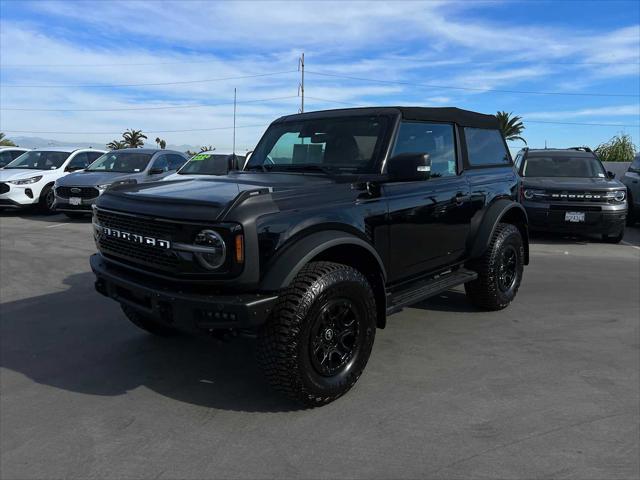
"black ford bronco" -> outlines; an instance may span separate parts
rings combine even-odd
[[[495,117],[453,108],[381,107],[313,112],[282,117],[271,124],[243,169],[221,176],[112,188],[99,198],[93,216],[95,240],[100,253],[91,256],[97,291],[121,303],[125,315],[136,325],[159,336],[182,331],[199,332],[248,331],[257,334],[258,356],[269,382],[290,397],[308,406],[324,405],[348,391],[362,374],[373,346],[376,328],[384,328],[389,314],[463,283],[469,300],[482,309],[497,310],[506,307],[516,296],[528,258],[527,214],[517,201],[519,182]]]

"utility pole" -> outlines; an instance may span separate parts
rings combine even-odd
[[[300,113],[304,113],[304,70],[305,66],[304,59],[304,51],[299,59],[298,71],[302,72],[301,73],[301,82],[299,85],[299,93],[301,97],[301,106],[299,111]]]
[[[236,104],[237,94],[237,90],[234,86],[234,96],[233,117],[233,143],[232,152],[235,156],[235,147],[236,127]]]

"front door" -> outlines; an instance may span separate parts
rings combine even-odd
[[[470,189],[464,174],[459,174],[454,128],[452,124],[417,122],[402,122],[393,154],[406,153],[429,153],[431,161],[431,178],[424,181],[387,183],[383,187],[382,193],[387,201],[389,209],[390,267],[388,272],[390,281],[398,281],[414,275],[430,271],[451,263],[464,255],[471,214]]]

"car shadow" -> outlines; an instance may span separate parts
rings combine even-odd
[[[89,223],[91,220],[91,215],[89,214],[79,218],[70,218],[62,213],[52,213],[48,214],[38,210],[36,206],[18,210],[4,210],[0,209],[0,218],[16,218],[27,219],[31,221],[50,223]]]
[[[157,338],[133,326],[122,313],[116,303],[101,296],[93,290],[93,274],[83,273],[70,276],[64,282],[68,288],[64,291],[0,304],[0,366],[23,375],[38,383],[61,389],[90,395],[117,396],[140,387],[145,387],[162,395],[183,402],[218,409],[254,412],[275,412],[295,410],[300,408],[273,390],[264,380],[255,360],[255,339],[241,337],[225,342],[186,336],[170,338]]]
[[[454,290],[450,290],[411,306],[410,308],[433,311],[440,311],[466,313],[480,312],[481,310],[473,306],[468,300],[464,292],[465,291]]]
[[[598,235],[577,235],[562,233],[534,232],[530,232],[530,241],[535,244],[552,245],[586,245],[594,243],[601,243],[606,245]],[[640,229],[638,224],[626,227],[623,242],[628,245],[640,246]]]

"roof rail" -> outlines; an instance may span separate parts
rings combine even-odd
[[[567,149],[571,150],[582,151],[590,153],[594,153],[593,152],[589,147],[582,146],[580,147],[570,147]]]

